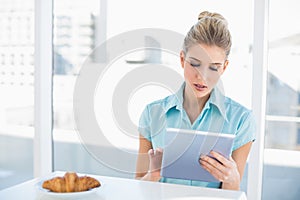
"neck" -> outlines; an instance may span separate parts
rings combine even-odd
[[[193,110],[199,114],[200,114],[202,110],[210,95],[211,94],[207,94],[206,96],[199,98],[197,98],[192,90],[187,86],[185,86],[184,92],[184,96],[183,107],[188,110],[192,109]]]

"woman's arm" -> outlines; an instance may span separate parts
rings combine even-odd
[[[240,188],[240,183],[242,179],[244,172],[245,167],[248,156],[252,145],[252,142],[248,142],[248,143],[237,149],[232,153],[232,158],[236,165],[237,169],[239,173],[239,181],[237,186],[236,186],[230,182],[229,181],[225,182],[222,183],[222,188],[225,189],[235,189],[239,190]]]
[[[251,148],[252,142],[250,142],[233,151],[232,155],[233,156],[228,159],[227,159],[218,153],[216,152],[211,152],[212,156],[214,156],[218,161],[215,160],[207,156],[205,156],[201,157],[200,162],[200,163],[204,169],[205,169],[209,172],[217,179],[222,182],[222,189],[240,190],[240,185],[241,179],[243,176],[244,170],[246,163],[247,158]],[[220,161],[221,163],[217,162]]]
[[[139,149],[136,166],[136,173],[135,177],[136,179],[140,179],[146,175],[148,171],[149,167],[149,159],[148,152],[151,148],[152,150],[152,145],[150,141],[149,141],[140,134],[139,135]]]
[[[161,165],[162,151],[161,149],[153,150],[152,143],[140,134],[139,137],[139,150],[136,167],[136,173],[135,177],[136,179],[153,181],[159,181],[160,177],[160,169]]]

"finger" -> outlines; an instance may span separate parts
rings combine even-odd
[[[216,168],[208,163],[202,160],[200,162],[202,167],[207,171],[215,178],[221,182],[223,182],[227,180],[228,178],[228,177],[224,175],[221,171]]]
[[[230,160],[229,160],[222,155],[217,152],[213,151],[210,152],[213,157],[214,157],[219,161],[225,166],[228,167],[232,167],[233,165],[232,161]]]
[[[225,166],[220,163],[216,160],[215,159],[208,156],[201,156],[200,161],[202,160],[203,161],[207,163],[215,168],[220,171],[224,171],[226,170]]]
[[[156,147],[155,154],[162,154],[163,153],[163,149],[158,147],[157,149]]]
[[[149,149],[148,151],[148,155],[151,156],[155,155],[154,154],[154,150],[153,149]]]

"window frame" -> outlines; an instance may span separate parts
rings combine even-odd
[[[34,10],[35,14],[35,42],[34,46],[35,50],[34,57],[34,94],[34,162],[34,177],[45,176],[53,171],[53,157],[52,132],[53,128],[52,123],[52,90],[53,56],[53,9],[53,0],[45,1],[35,0],[35,6]]]
[[[249,200],[261,199],[262,191],[263,163],[264,147],[265,129],[266,103],[267,75],[267,71],[268,29],[268,16],[269,0],[254,0],[254,29],[253,36],[253,58],[252,93],[252,108],[256,121],[257,126],[256,133],[256,140],[253,145],[249,159],[248,166],[247,196]]]

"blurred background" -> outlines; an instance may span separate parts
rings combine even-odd
[[[102,55],[89,57],[92,50],[106,40],[124,32],[141,28],[161,28],[171,30],[184,35],[196,21],[199,13],[205,10],[221,13],[228,21],[233,39],[233,44],[230,58],[230,64],[222,79],[226,95],[251,109],[252,93],[252,61],[253,21],[254,15],[252,1],[244,1],[232,0],[216,2],[206,1],[160,1],[156,0],[148,1],[129,0],[125,1],[109,0],[53,0],[53,17],[54,21],[53,34],[53,57],[54,61],[53,86],[53,152],[54,170],[70,170],[95,174],[133,178],[133,174],[113,170],[99,162],[83,147],[77,134],[73,111],[73,95],[75,82],[83,63],[95,64],[103,61]],[[300,3],[295,0],[269,0],[268,64],[265,127],[264,173],[263,178],[263,199],[297,199],[300,195],[300,63],[300,24],[296,19],[300,19]],[[33,178],[34,102],[34,0],[0,0],[0,104],[0,190],[29,179]],[[111,68],[119,73],[108,73],[106,78],[114,85],[125,75],[128,70],[155,63],[164,64],[181,73],[181,69],[178,56],[167,52],[147,52],[141,49],[121,56],[111,64]],[[111,103],[109,93],[105,96],[95,95],[95,113],[100,122],[104,116],[111,130],[108,138],[115,147],[135,152],[138,148],[138,140],[130,137],[120,140],[119,136],[123,132],[116,125],[112,116],[106,115],[103,109],[104,104],[111,110]],[[142,110],[147,103],[170,94],[169,90],[154,84],[135,91],[128,104],[128,112],[132,121],[137,124]],[[247,173],[244,174],[242,189],[246,192]],[[100,149],[110,155],[110,149],[98,143]],[[124,163],[134,170],[135,160]]]

